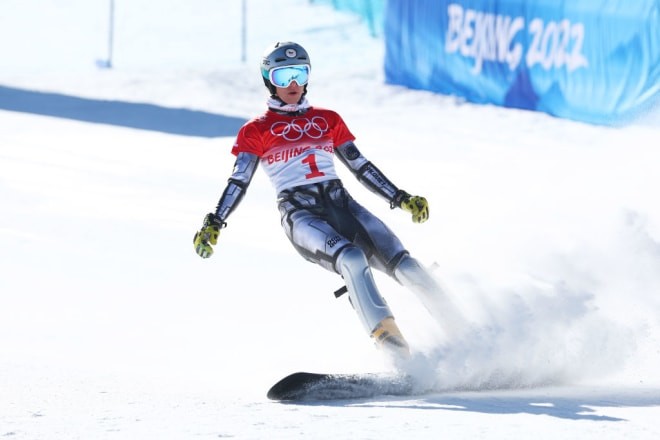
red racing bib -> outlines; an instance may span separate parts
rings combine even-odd
[[[231,153],[236,155],[245,152],[257,155],[263,168],[270,179],[277,192],[294,187],[338,178],[334,165],[334,149],[339,146],[355,139],[340,116],[336,112],[326,109],[311,107],[307,112],[299,116],[283,115],[269,110],[264,115],[245,124],[239,132]]]

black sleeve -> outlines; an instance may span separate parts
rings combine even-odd
[[[353,142],[348,142],[336,148],[338,157],[349,169],[360,182],[371,191],[381,196],[391,204],[401,191],[374,165],[362,155]]]
[[[231,213],[239,204],[244,196],[258,165],[258,157],[252,153],[238,153],[234,166],[232,174],[229,179],[226,187],[217,205],[215,214],[223,223]]]

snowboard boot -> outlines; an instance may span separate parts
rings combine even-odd
[[[376,345],[380,348],[396,356],[397,358],[406,359],[410,357],[410,351],[409,346],[392,317],[387,317],[380,322],[372,332],[371,336],[375,341]]]

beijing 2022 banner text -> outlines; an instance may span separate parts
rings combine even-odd
[[[632,117],[660,101],[660,0],[583,0],[572,2],[561,2],[553,0],[494,0],[488,1],[388,0],[385,21],[386,54],[385,61],[386,80],[390,83],[464,97],[470,101],[543,111],[557,116],[596,123],[616,123]]]

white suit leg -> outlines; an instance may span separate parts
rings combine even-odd
[[[378,345],[384,347],[400,356],[407,357],[409,353],[408,345],[396,325],[391,311],[379,292],[375,283],[364,252],[357,247],[349,246],[340,253],[337,262],[338,269],[346,282],[349,298],[365,329],[376,341]]]
[[[455,306],[446,292],[427,270],[415,259],[409,256],[405,256],[401,261],[394,271],[395,278],[404,286],[410,289],[419,299],[432,316],[448,336],[459,336],[466,328],[466,321],[459,309]]]

